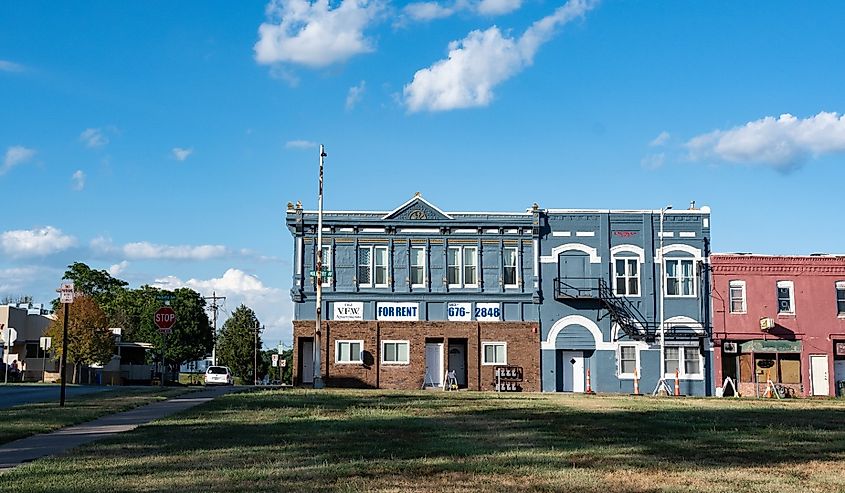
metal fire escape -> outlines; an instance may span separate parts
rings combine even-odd
[[[601,278],[554,278],[554,295],[556,300],[561,301],[584,300],[597,300],[606,311],[599,319],[609,316],[628,337],[635,340],[643,340],[650,343],[655,341],[658,335],[660,322],[656,320],[648,320],[628,298],[616,295],[606,281]],[[695,327],[688,324],[670,324],[666,325],[665,330],[666,338],[677,340],[696,340],[702,337],[707,337],[709,332],[706,328],[701,326]]]

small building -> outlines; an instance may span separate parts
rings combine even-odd
[[[321,376],[328,386],[406,389],[443,386],[450,371],[459,389],[539,391],[539,336],[532,274],[534,247],[531,212],[444,212],[418,194],[392,211],[323,211],[323,267],[327,273],[322,288],[322,325],[320,330]],[[292,204],[288,206],[286,222],[295,242],[294,275],[291,295],[294,302],[294,384],[312,384],[316,320],[317,211],[306,211]]]
[[[769,381],[788,387],[795,396],[826,396],[839,394],[845,383],[845,256],[823,255],[799,256],[774,256],[743,254],[714,254],[711,258],[713,273],[713,338],[716,349],[715,376],[719,387],[730,377],[743,397],[764,395]],[[729,394],[733,389],[728,385],[725,390]]]
[[[40,348],[40,338],[45,336],[48,328],[54,319],[54,314],[41,303],[20,303],[14,304],[0,305],[0,322],[4,329],[2,338],[6,337],[10,327],[17,331],[17,337],[11,348],[0,347],[3,352],[3,363],[10,365],[16,361],[23,381],[42,381],[43,372],[54,373],[58,371],[57,363],[52,359],[52,351],[45,351]],[[5,377],[0,374],[0,379]]]

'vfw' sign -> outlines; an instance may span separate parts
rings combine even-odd
[[[363,302],[334,302],[334,320],[363,320]]]

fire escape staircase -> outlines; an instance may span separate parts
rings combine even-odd
[[[555,288],[555,298],[561,301],[570,300],[598,300],[607,311],[601,318],[609,316],[626,335],[635,340],[644,340],[648,342],[654,342],[659,323],[647,321],[637,307],[629,299],[616,295],[605,280],[600,278],[556,278],[554,282]]]

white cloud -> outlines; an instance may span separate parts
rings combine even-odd
[[[209,295],[213,292],[218,295],[226,297],[225,304],[224,317],[218,320],[218,327],[222,326],[226,312],[231,312],[238,306],[243,304],[253,309],[259,319],[266,327],[266,331],[261,335],[266,346],[275,345],[280,339],[290,344],[291,338],[292,303],[287,301],[282,290],[265,285],[260,278],[235,268],[229,268],[221,277],[204,280],[200,279],[191,279],[184,281],[174,276],[169,276],[155,280],[153,286],[170,290],[182,287],[187,287],[195,290],[205,295]]]
[[[129,265],[129,261],[124,260],[119,263],[112,265],[108,268],[108,273],[113,276],[117,276],[126,270]]]
[[[479,14],[486,15],[500,15],[512,12],[520,8],[522,3],[521,0],[481,0],[476,7]]]
[[[13,146],[8,148],[5,154],[2,166],[0,166],[0,176],[1,176],[16,166],[28,162],[35,156],[36,152],[35,150],[21,146]]]
[[[641,161],[641,166],[648,170],[655,170],[663,166],[665,162],[666,157],[665,153],[658,153],[656,154],[650,154],[645,156]]]
[[[424,22],[449,17],[459,12],[468,12],[485,16],[493,16],[506,14],[519,9],[522,5],[522,0],[458,0],[447,3],[433,1],[413,2],[406,5],[402,10],[402,15],[396,24],[401,27],[406,19],[414,21]]]
[[[109,138],[105,134],[103,130],[98,128],[89,128],[80,133],[80,140],[85,143],[86,147],[95,148],[103,147],[109,143]]]
[[[286,148],[301,149],[310,149],[315,148],[319,145],[314,142],[306,140],[294,140],[286,142],[285,146]]]
[[[13,230],[0,233],[0,248],[8,255],[15,257],[45,256],[65,250],[75,245],[77,240],[73,237],[63,234],[61,230],[51,226],[47,226],[30,230]]]
[[[24,67],[21,65],[10,61],[4,60],[0,60],[0,71],[9,72],[20,72],[24,71]]]
[[[450,42],[448,58],[437,62],[428,68],[417,71],[412,81],[404,87],[405,103],[410,112],[425,110],[438,111],[485,106],[492,101],[494,87],[531,65],[537,50],[554,36],[557,28],[584,14],[596,4],[591,0],[570,0],[550,15],[535,22],[518,38],[504,36],[496,25],[484,31],[471,31],[464,40]]]
[[[188,149],[178,147],[174,147],[171,152],[174,158],[179,161],[185,161],[193,152],[193,148],[186,148]]]
[[[403,8],[403,14],[413,20],[418,21],[427,21],[452,16],[457,10],[453,7],[446,7],[437,2],[416,2],[408,4]]]
[[[86,175],[82,170],[78,170],[72,174],[72,179],[71,177],[73,183],[72,186],[74,190],[79,191],[83,190],[85,186]]]
[[[648,144],[652,147],[662,146],[666,144],[669,140],[671,136],[668,132],[663,131]]]
[[[259,25],[259,40],[254,46],[256,61],[262,64],[291,63],[314,67],[323,67],[347,60],[356,55],[374,51],[374,41],[365,35],[364,31],[380,14],[382,7],[380,0],[342,0],[333,8],[328,0],[273,0],[266,7],[267,21]]]
[[[810,158],[829,154],[845,152],[845,114],[841,115],[835,112],[821,112],[816,115],[804,119],[800,119],[790,114],[783,114],[776,118],[769,116],[726,130],[717,130],[694,137],[685,144],[692,160],[714,158],[735,163],[761,164],[785,171],[797,168]]]
[[[206,260],[228,256],[234,253],[223,245],[161,245],[145,241],[128,243],[122,246],[115,246],[110,239],[103,237],[97,237],[90,241],[90,246],[93,251],[100,254],[119,255],[131,260]]]
[[[347,110],[352,110],[360,101],[364,94],[366,87],[366,82],[362,80],[358,85],[349,88],[346,100],[345,106]]]

